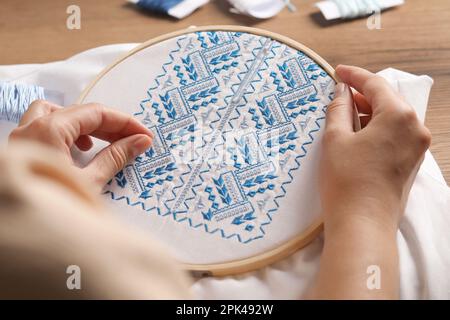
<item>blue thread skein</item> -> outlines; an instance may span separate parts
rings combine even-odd
[[[163,13],[168,13],[170,9],[174,7],[180,3],[184,1],[185,0],[140,0],[135,4],[140,7],[144,9],[156,12]]]
[[[18,123],[32,102],[39,99],[45,99],[44,88],[36,85],[35,85],[5,82],[0,84],[0,120],[6,120],[6,121]]]

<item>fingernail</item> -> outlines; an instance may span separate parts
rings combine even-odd
[[[148,148],[150,147],[152,140],[146,135],[138,135],[132,142],[132,149],[133,157],[135,157],[142,153]]]
[[[338,83],[335,87],[335,98],[339,97],[343,95],[346,89],[347,85],[343,83]]]

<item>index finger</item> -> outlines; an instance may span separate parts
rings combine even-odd
[[[65,124],[69,124],[72,129],[71,131],[72,139],[75,140],[82,135],[95,135],[97,131],[103,134],[110,134],[117,139],[137,134],[144,134],[153,138],[152,132],[137,120],[130,115],[121,112],[104,106],[100,104],[90,103],[90,104],[70,106],[54,113],[54,116],[62,120]]]
[[[364,95],[368,103],[371,105],[373,112],[375,112],[379,109],[387,106],[386,100],[395,101],[401,101],[395,92],[383,78],[359,67],[340,65],[335,69],[342,82],[346,83]]]

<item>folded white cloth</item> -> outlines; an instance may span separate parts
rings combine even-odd
[[[425,160],[418,174],[409,198],[405,216],[402,220],[398,234],[398,246],[400,254],[401,299],[450,299],[450,277],[448,273],[450,267],[450,192],[440,171],[430,152],[427,152]],[[320,237],[305,248],[285,260],[255,272],[236,276],[221,278],[204,278],[197,281],[192,288],[197,297],[211,299],[243,298],[266,299],[299,298],[312,282],[317,271],[324,239]],[[137,45],[135,44],[118,44],[88,50],[63,61],[44,64],[5,66],[0,66],[0,81],[15,81],[39,85],[49,90],[64,93],[64,104],[68,105],[76,101],[82,90],[103,68]],[[420,118],[424,120],[432,79],[427,76],[416,76],[393,69],[386,69],[379,74],[388,79],[395,89],[399,91],[416,110]],[[0,121],[0,144],[5,143],[8,134],[14,128],[15,124]]]

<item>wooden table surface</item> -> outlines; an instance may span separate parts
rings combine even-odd
[[[314,0],[292,0],[298,10],[293,13],[286,10],[273,19],[261,21],[229,13],[226,0],[215,0],[189,17],[180,21],[139,11],[123,0],[20,0],[0,0],[0,64],[41,63],[63,59],[84,50],[105,44],[135,42],[142,42],[158,35],[193,25],[229,24],[250,26],[267,29],[290,37],[310,47],[332,64],[353,64],[376,71],[389,67],[393,67],[417,74],[427,74],[434,78],[435,82],[430,99],[426,122],[433,135],[432,152],[441,168],[448,183],[450,184],[450,0],[406,0],[406,5],[382,13],[382,30],[369,30],[366,26],[366,18],[348,22],[326,23],[313,5]],[[70,30],[66,29],[67,7],[73,3],[81,7],[81,30]]]

